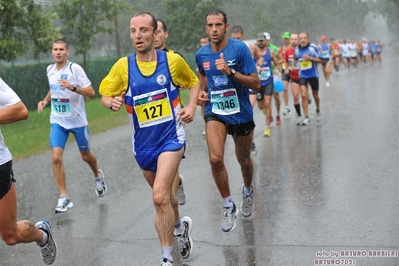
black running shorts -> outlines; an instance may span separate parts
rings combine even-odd
[[[227,123],[220,119],[217,115],[213,114],[208,114],[204,116],[204,119],[206,123],[210,121],[217,121],[225,125],[227,130],[227,134],[234,136],[246,136],[250,134],[253,130],[255,128],[255,124],[254,121],[244,123],[236,124],[231,124]]]
[[[14,177],[12,169],[12,161],[10,161],[0,166],[0,199],[1,199],[7,194],[11,187],[12,182],[16,182],[16,179],[15,181]]]

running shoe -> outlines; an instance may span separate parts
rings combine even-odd
[[[55,213],[62,213],[67,211],[68,209],[73,207],[73,203],[67,198],[66,198],[63,197],[58,199],[58,204],[56,208],[55,209]]]
[[[326,87],[330,87],[330,83],[328,82],[326,82]]]
[[[41,256],[45,264],[49,265],[53,263],[55,260],[57,253],[57,247],[52,237],[51,227],[49,222],[46,220],[41,220],[36,223],[36,227],[40,230],[45,232],[47,234],[48,238],[47,242],[43,247],[38,244]]]
[[[161,261],[161,266],[173,266],[173,262],[167,259],[168,258],[163,258],[162,263]]]
[[[240,209],[243,217],[247,217],[251,216],[254,208],[253,197],[253,189],[251,185],[251,195],[248,196],[244,194],[244,183],[242,186],[243,201],[241,202]]]
[[[302,125],[303,119],[303,117],[302,116],[298,116],[297,119],[296,125],[298,125],[298,126]]]
[[[312,99],[309,97],[308,98],[308,104],[311,104],[312,103]]]
[[[310,124],[310,119],[307,117],[306,116],[302,122],[302,125],[305,126],[311,125]]]
[[[184,259],[188,258],[191,254],[193,249],[193,241],[191,237],[192,225],[192,219],[186,216],[182,218],[181,219],[182,223],[185,227],[184,231],[181,235],[177,235],[180,249],[180,253],[183,259]]]
[[[269,129],[268,127],[264,129],[264,137],[270,137],[270,127]]]
[[[321,121],[321,114],[320,110],[318,111],[316,111],[316,121],[319,122]]]
[[[184,190],[184,186],[183,185],[184,179],[182,175],[179,175],[179,183],[176,198],[177,196],[177,198],[179,205],[184,205],[186,202],[186,194]]]
[[[276,124],[279,125],[281,124],[281,120],[279,115],[277,115],[276,118]]]
[[[291,113],[291,112],[289,108],[286,108],[284,112],[283,113],[284,116],[292,114]]]
[[[107,192],[107,184],[106,186],[104,175],[101,169],[98,169],[99,174],[100,182],[96,182],[96,186],[95,191],[97,196],[99,197],[103,197]]]
[[[232,231],[235,227],[236,226],[235,219],[239,211],[236,207],[235,203],[233,201],[233,207],[227,208],[223,208],[223,221],[221,225],[223,233],[224,232],[228,232]]]
[[[258,155],[258,150],[257,150],[254,142],[252,142],[251,153],[251,157],[254,157]]]
[[[274,120],[273,121],[273,116],[271,116],[270,118],[270,122],[271,124]]]

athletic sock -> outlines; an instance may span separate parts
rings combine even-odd
[[[301,116],[301,113],[300,104],[295,104],[294,106],[298,116]]]
[[[226,208],[229,208],[233,207],[233,203],[231,199],[231,196],[227,196],[229,197],[223,198],[224,203],[224,207]]]
[[[253,191],[252,186],[250,187],[248,187],[244,186],[244,192],[243,190],[244,195],[249,196],[252,194],[252,189]]]
[[[173,262],[172,252],[173,248],[173,246],[169,247],[162,247],[162,258],[165,258],[172,262]]]
[[[37,243],[40,245],[38,246],[43,247],[46,243],[47,245],[48,239],[48,234],[43,230],[38,229],[41,231],[41,232],[43,236],[42,241]]]
[[[183,227],[180,219],[178,222],[177,221],[174,227],[174,234],[176,235],[180,235],[184,232],[185,228],[184,225]]]

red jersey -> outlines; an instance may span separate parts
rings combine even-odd
[[[288,47],[290,48],[287,48],[284,54],[284,60],[290,64],[288,65],[292,65],[292,63],[294,59],[294,53],[295,49],[292,47]],[[292,70],[290,72],[290,78],[292,79],[299,80],[300,76],[299,75],[299,67],[297,66],[293,66]]]

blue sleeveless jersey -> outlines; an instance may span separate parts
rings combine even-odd
[[[153,153],[153,151],[157,151],[168,142],[172,141],[184,145],[186,138],[183,124],[179,119],[177,114],[180,110],[178,88],[173,84],[169,70],[166,52],[162,51],[157,51],[157,65],[153,74],[149,76],[144,76],[137,65],[135,53],[128,57],[128,86],[125,97],[125,104],[130,120],[132,128],[133,153],[142,152]]]
[[[208,96],[211,100],[205,104],[205,114],[216,114],[222,120],[230,124],[239,124],[253,121],[253,112],[251,104],[249,100],[249,89],[244,86],[233,79],[226,76],[220,71],[216,69],[215,61],[220,58],[220,54],[223,53],[224,59],[229,67],[245,75],[253,73],[258,73],[251,52],[245,43],[241,41],[229,38],[226,47],[220,51],[216,52],[212,51],[210,43],[198,49],[196,56],[196,61],[199,72],[207,77],[208,85]]]
[[[261,86],[264,86],[268,84],[273,81],[272,68],[272,60],[271,53],[269,48],[267,48],[265,55],[262,55],[263,59],[262,68],[262,72],[258,74],[258,78],[259,76]]]
[[[330,47],[328,43],[324,44],[320,44],[321,50],[322,50],[321,53],[321,57],[326,59],[330,58]]]

